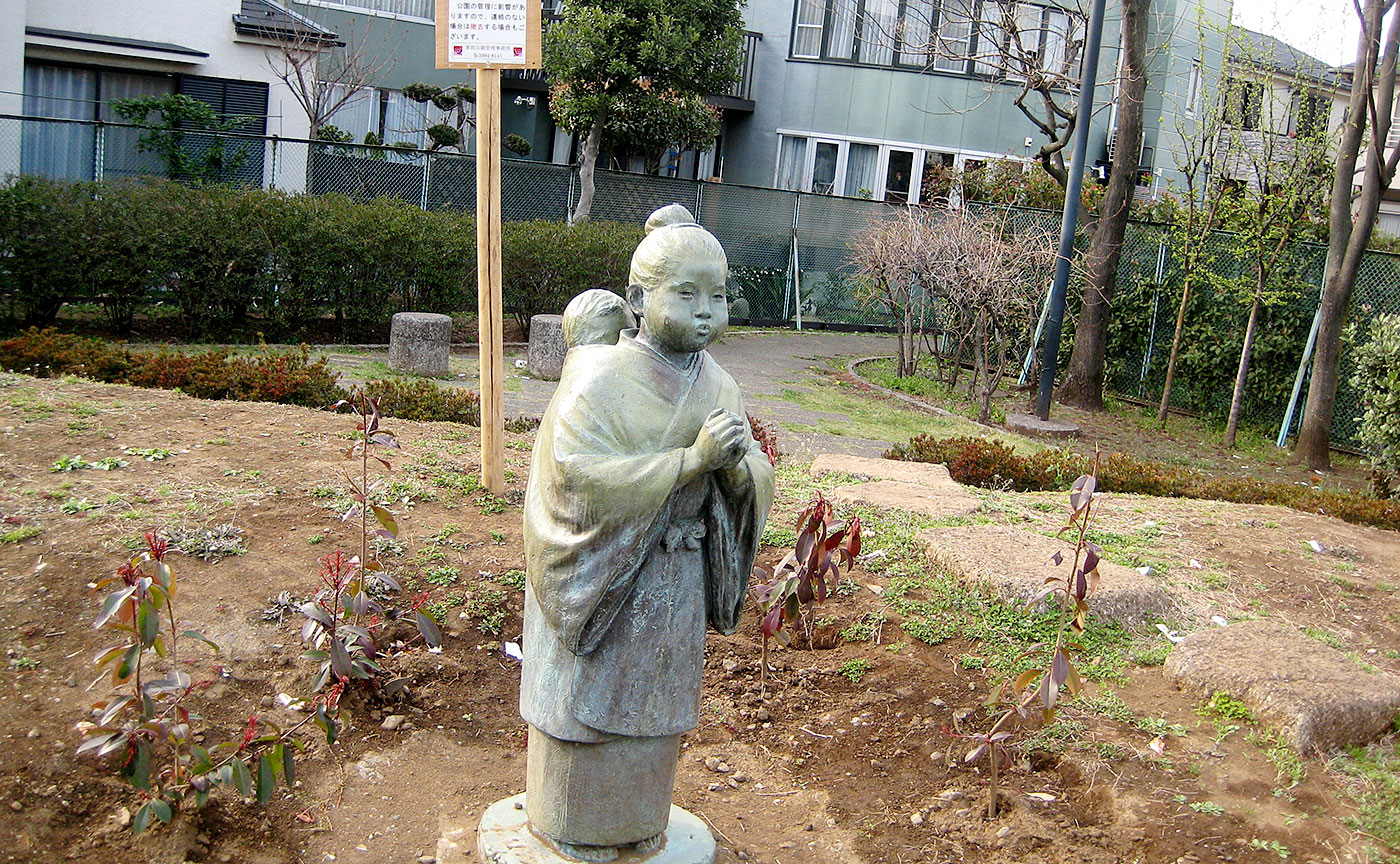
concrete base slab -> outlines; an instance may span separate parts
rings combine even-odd
[[[1380,671],[1369,672],[1337,650],[1307,636],[1290,626],[1270,620],[1253,620],[1204,630],[1191,634],[1174,647],[1165,664],[1167,675],[1206,698],[1219,690],[1244,703],[1263,722],[1281,729],[1299,752],[1328,751],[1367,744],[1387,734],[1400,716],[1400,678]]]
[[[815,458],[809,470],[811,477],[818,479],[830,473],[850,474],[880,480],[888,480],[946,488],[952,481],[947,467],[940,464],[901,461],[840,454],[822,453]]]
[[[1042,438],[1065,438],[1078,437],[1081,431],[1077,424],[1068,421],[1051,418],[1043,421],[1034,414],[1007,414],[1005,426],[1011,431],[1031,437]]]
[[[481,862],[485,864],[578,864],[579,859],[562,854],[554,844],[531,829],[526,816],[525,797],[523,793],[497,802],[487,809],[475,831],[478,859],[470,856],[472,827],[464,825],[444,825],[437,849],[437,864],[463,864]],[[712,864],[716,855],[716,844],[707,827],[699,817],[673,805],[662,848],[645,853],[630,849],[621,851],[616,861],[621,864]]]
[[[1025,604],[1040,593],[1049,577],[1064,578],[1074,563],[1074,545],[1070,542],[998,524],[935,528],[921,534],[930,558],[970,585],[990,586],[1004,602]],[[1175,606],[1167,592],[1153,579],[1125,566],[1103,561],[1099,564],[1100,581],[1098,589],[1089,601],[1091,615],[1133,626],[1145,624],[1151,617],[1168,615]],[[1051,559],[1059,551],[1065,562],[1056,566]],[[1042,599],[1036,611],[1047,609],[1049,604]]]
[[[949,480],[945,484],[937,486],[891,480],[879,480],[839,487],[832,492],[833,499],[840,503],[900,509],[925,515],[937,519],[943,519],[970,514],[981,508],[981,500],[959,484]]]

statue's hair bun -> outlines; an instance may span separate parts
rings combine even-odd
[[[693,215],[688,209],[678,203],[673,203],[654,211],[647,220],[645,224],[645,232],[649,235],[654,231],[660,228],[678,225],[697,224]]]

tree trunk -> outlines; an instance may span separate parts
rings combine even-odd
[[[1253,346],[1255,341],[1257,320],[1261,302],[1257,294],[1252,304],[1249,316],[1234,387],[1232,401],[1223,442],[1225,447],[1234,449],[1245,390],[1246,380]]]
[[[1158,422],[1164,424],[1169,410],[1169,402],[1184,324],[1184,318],[1189,300],[1191,285],[1191,281],[1188,277],[1183,283],[1183,291],[1178,310],[1170,353],[1157,418]]]
[[[1082,310],[1077,322],[1072,352],[1058,397],[1062,403],[1090,410],[1103,409],[1103,386],[1108,318],[1127,223],[1136,187],[1143,138],[1143,106],[1147,83],[1146,62],[1147,28],[1150,0],[1122,0],[1123,59],[1115,149],[1109,183],[1087,257],[1089,275],[1083,294]]]
[[[580,160],[579,176],[580,186],[579,200],[575,208],[572,219],[573,223],[587,221],[590,217],[595,188],[594,183],[594,173],[599,153],[606,116],[605,110],[600,112],[588,134]]]
[[[1330,435],[1339,380],[1342,329],[1360,261],[1371,236],[1382,194],[1393,179],[1400,150],[1387,154],[1382,147],[1391,129],[1396,73],[1396,53],[1400,43],[1400,16],[1393,16],[1382,53],[1380,39],[1384,14],[1388,8],[1385,0],[1365,0],[1361,10],[1362,23],[1352,93],[1334,172],[1329,230],[1329,245],[1312,374],[1294,456],[1313,470],[1330,471]],[[1363,143],[1369,140],[1361,192],[1354,211],[1344,203],[1350,201]]]

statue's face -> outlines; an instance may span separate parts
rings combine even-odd
[[[673,273],[659,285],[643,295],[642,314],[647,330],[655,340],[668,350],[680,353],[694,353],[702,350],[719,338],[728,323],[726,283],[726,269],[722,261],[701,257],[682,262]]]

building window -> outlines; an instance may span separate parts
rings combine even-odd
[[[908,145],[868,141],[844,140],[795,133],[779,135],[779,152],[774,184],[777,188],[895,203],[947,203],[956,178],[959,158],[956,154]],[[978,164],[967,159],[966,165]]]
[[[1308,137],[1325,133],[1327,129],[1328,100],[1320,94],[1300,90],[1293,93],[1289,122],[1289,134],[1295,137]]]
[[[1227,79],[1225,87],[1226,103],[1225,122],[1229,125],[1248,131],[1258,131],[1260,124],[1264,88],[1262,82],[1239,79]]]
[[[1198,59],[1192,63],[1189,75],[1186,98],[1184,108],[1185,114],[1189,117],[1194,117],[1199,109],[1202,84],[1202,61]]]
[[[401,18],[412,18],[432,22],[435,18],[435,0],[300,0],[308,5],[345,9],[349,11],[361,12],[388,17]]]
[[[792,56],[798,58],[819,58],[821,54],[821,44],[825,6],[822,0],[799,0],[792,45]]]
[[[987,0],[979,4],[971,0],[795,0],[793,33],[790,56],[795,59],[818,59],[878,66],[892,66],[1022,80],[1035,69],[1073,85],[1078,80],[1082,46],[1078,40],[1079,21],[1063,9],[1033,3]]]

